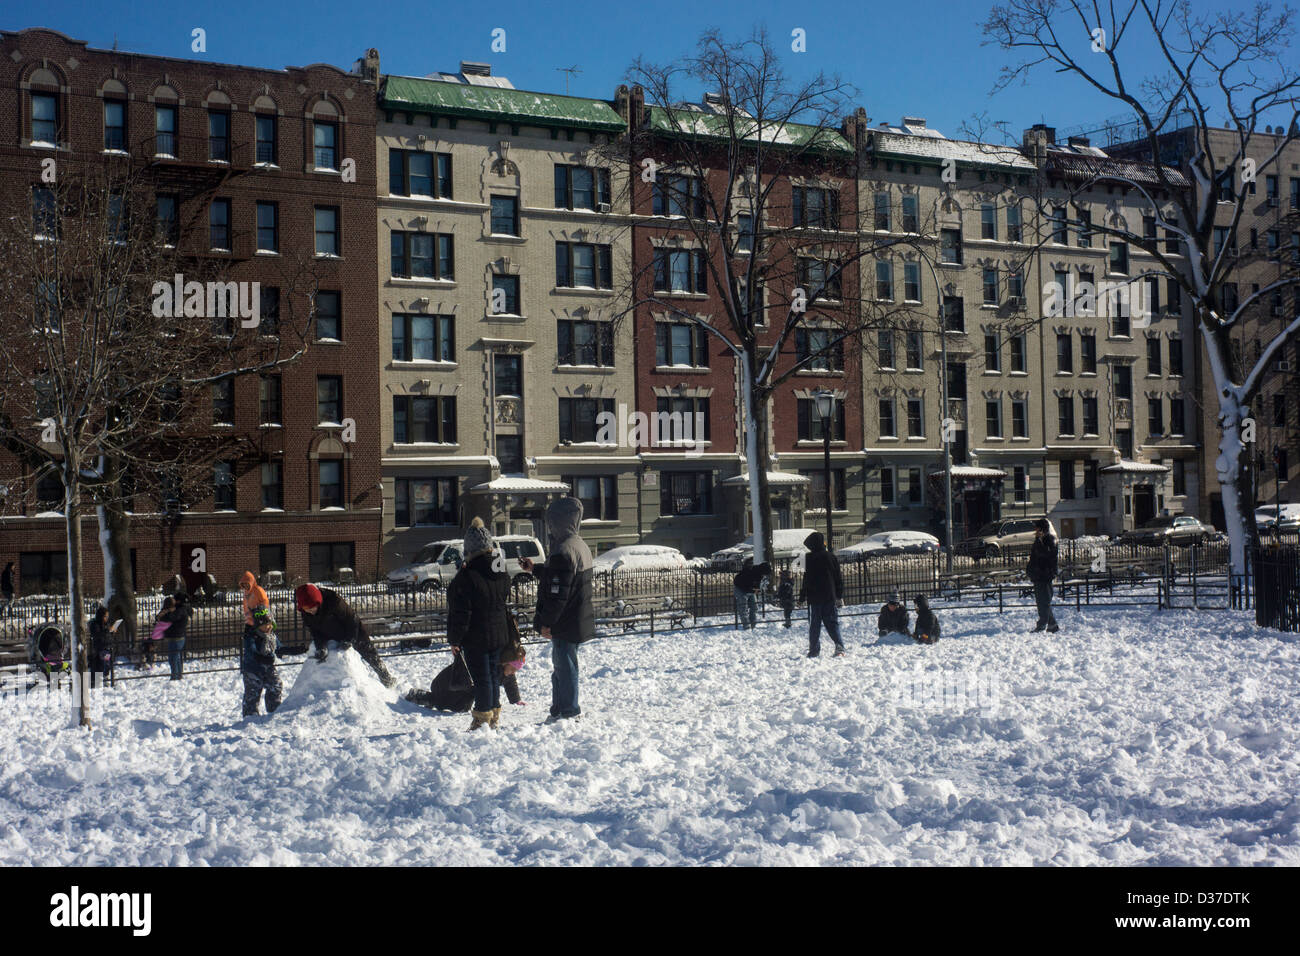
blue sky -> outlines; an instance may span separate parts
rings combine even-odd
[[[384,72],[418,75],[455,68],[461,59],[486,61],[521,88],[563,91],[566,77],[557,68],[579,66],[570,88],[574,94],[610,98],[637,54],[664,63],[692,50],[701,29],[712,25],[738,37],[763,24],[786,52],[793,28],[806,30],[807,53],[786,53],[788,71],[796,77],[835,71],[859,90],[856,99],[875,123],[914,114],[951,136],[977,113],[1007,123],[1014,134],[1038,121],[1063,129],[1094,124],[1120,112],[1114,103],[1090,91],[1077,79],[1045,69],[1035,75],[1035,84],[989,95],[1006,54],[982,43],[980,27],[992,0],[932,0],[928,2],[812,0],[606,0],[598,3],[581,0],[495,0],[491,3],[396,0],[227,0],[199,3],[152,0],[46,0],[40,7],[10,8],[0,25],[9,30],[45,25],[101,48],[117,42],[122,50],[269,67],[328,62],[347,69],[367,47],[378,47]],[[1199,9],[1244,8],[1250,0],[1192,0]],[[207,54],[190,53],[191,29],[207,30]],[[492,53],[492,30],[506,30],[506,52]]]

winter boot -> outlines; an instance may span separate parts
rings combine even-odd
[[[1053,621],[1047,625],[1046,629],[1048,633],[1055,633],[1059,631],[1059,627],[1057,622]]]
[[[493,711],[480,711],[474,710],[472,713],[472,723],[469,730],[472,731],[484,726],[491,726],[491,723],[493,715]]]
[[[1044,622],[1040,620],[1036,625],[1032,632],[1035,633],[1040,632],[1044,630],[1046,626]]]
[[[493,729],[497,729],[499,724],[501,709],[499,706],[490,711],[489,727]]]

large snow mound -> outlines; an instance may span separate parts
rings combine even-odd
[[[41,703],[0,698],[0,865],[25,864],[809,864],[1300,864],[1300,770],[1295,729],[1300,723],[1300,642],[1258,627],[1243,613],[1057,608],[1060,634],[1032,633],[1033,609],[949,611],[939,604],[944,636],[936,645],[878,644],[875,614],[842,619],[848,656],[806,659],[806,620],[789,631],[770,618],[754,631],[718,630],[632,635],[585,644],[580,651],[582,720],[544,725],[550,693],[549,651],[535,647],[519,679],[526,707],[503,706],[501,730],[468,732],[469,716],[434,713],[393,698],[353,653],[333,654],[323,666],[283,670],[290,698],[276,715],[241,720],[239,675],[228,672],[125,682],[97,697],[97,725],[89,734],[35,712]],[[425,687],[447,656],[424,654],[388,658],[400,687]]]

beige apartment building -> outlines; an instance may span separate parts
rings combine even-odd
[[[598,440],[597,415],[634,407],[631,322],[616,322],[631,260],[627,217],[612,204],[628,194],[603,147],[626,126],[607,102],[518,90],[483,64],[462,63],[459,72],[425,77],[384,76],[380,85],[377,136],[380,329],[381,394],[384,555],[389,567],[407,561],[428,541],[460,537],[471,518],[479,515],[495,533],[543,533],[544,506],[554,497],[575,493],[585,504],[583,532],[595,551],[636,541],[637,482],[635,450]]]

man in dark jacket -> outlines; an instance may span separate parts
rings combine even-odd
[[[734,596],[741,629],[753,629],[756,625],[757,592],[771,572],[770,566],[767,562],[754,566],[752,558],[745,558],[741,571],[733,577]]]
[[[470,731],[483,726],[497,727],[500,714],[501,667],[500,654],[510,641],[507,621],[510,580],[507,574],[493,567],[496,543],[480,518],[475,517],[464,538],[464,562],[448,588],[447,640],[454,651],[463,652],[473,683],[474,701]]]
[[[1048,522],[1045,518],[1036,522],[1035,539],[1031,548],[1027,569],[1027,574],[1033,584],[1038,613],[1038,620],[1033,632],[1041,632],[1046,626],[1047,632],[1056,633],[1059,628],[1052,610],[1053,582],[1058,570],[1058,545]]]
[[[557,499],[548,507],[545,520],[550,544],[549,558],[544,565],[538,565],[527,558],[520,558],[521,569],[538,575],[538,603],[533,623],[541,635],[552,642],[553,673],[552,678],[553,697],[548,723],[579,716],[581,712],[578,697],[578,645],[596,636],[592,596],[593,562],[589,547],[579,535],[583,512],[581,500],[571,497]]]
[[[396,681],[387,670],[370,640],[363,624],[341,595],[331,589],[304,583],[295,590],[296,607],[302,612],[302,623],[310,634],[319,660],[325,660],[327,642],[332,640],[341,648],[354,647],[363,660],[372,668],[386,687],[392,687]]]
[[[840,634],[838,619],[838,606],[842,603],[843,581],[838,560],[826,547],[823,535],[819,532],[814,532],[803,541],[808,548],[799,599],[807,602],[809,609],[809,657],[818,657],[820,650],[820,631],[823,624],[836,649],[833,656],[844,656],[845,650]]]
[[[896,591],[889,594],[888,601],[881,609],[878,616],[878,631],[881,636],[891,633],[899,633],[905,635],[909,633],[909,616],[906,606],[902,603],[900,594]]]
[[[188,596],[183,590],[175,592],[173,608],[160,616],[157,620],[168,621],[170,625],[166,632],[171,680],[180,680],[183,676],[183,661],[187,626],[191,610],[188,600]]]

